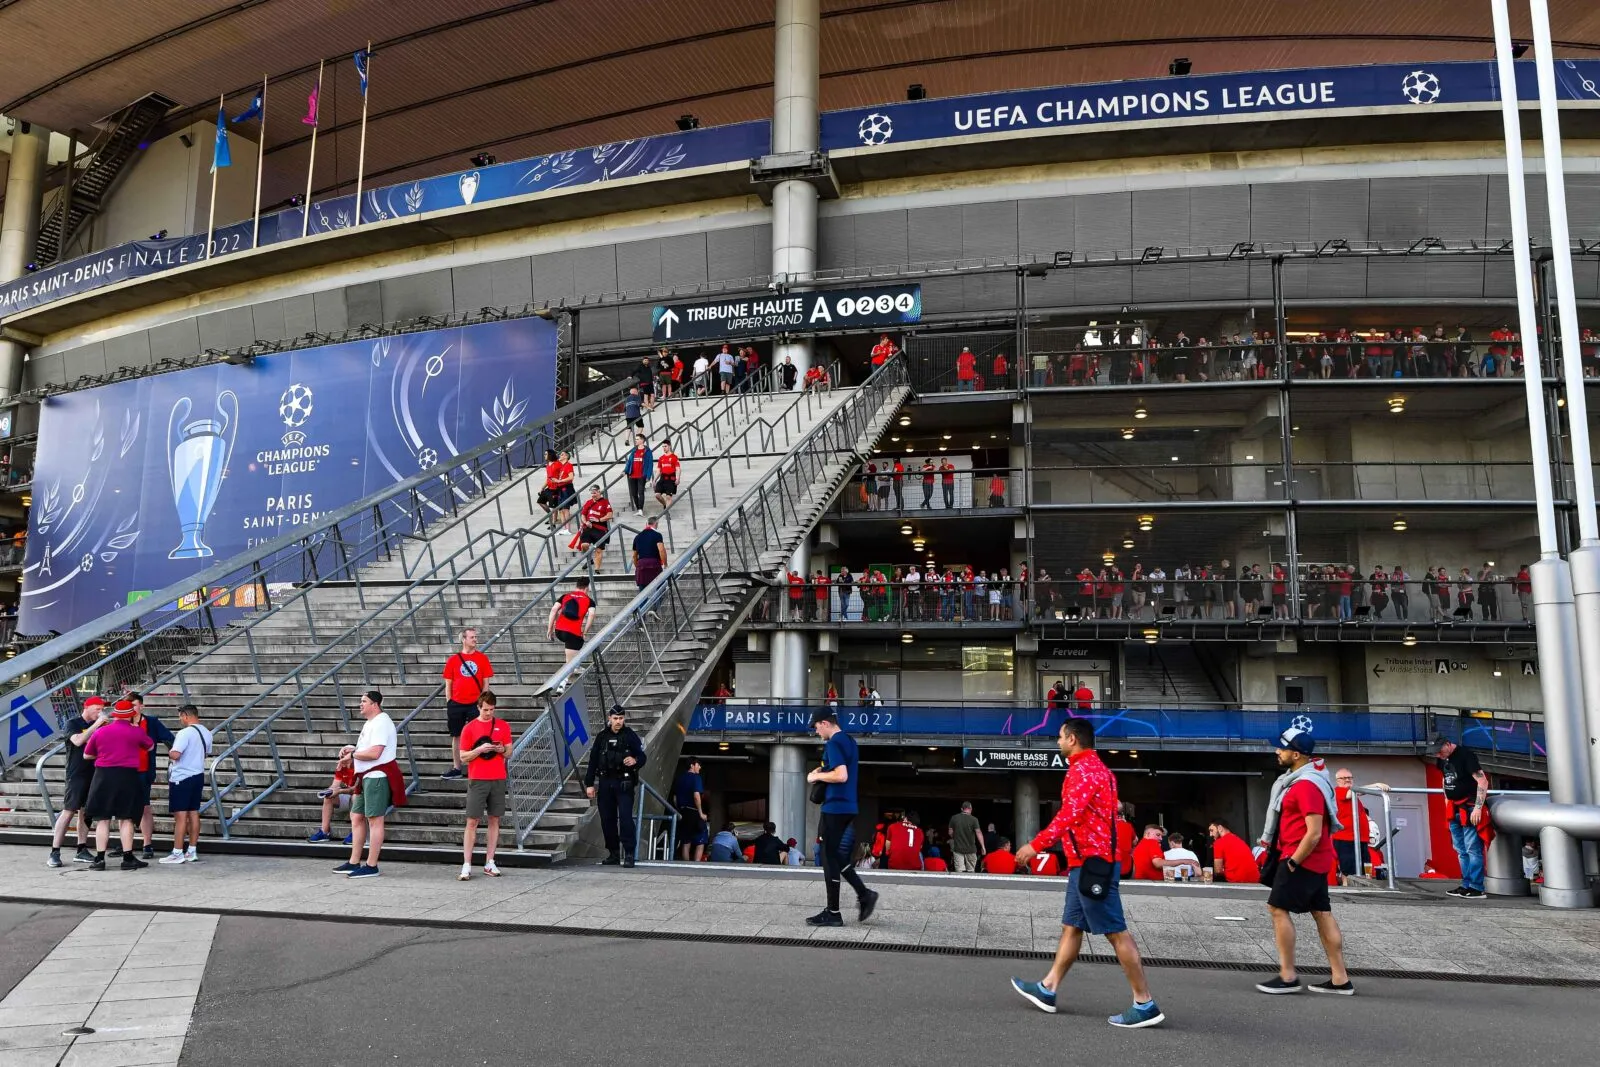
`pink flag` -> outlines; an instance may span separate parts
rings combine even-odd
[[[308,97],[308,111],[301,123],[315,127],[318,124],[319,88],[313,86]]]

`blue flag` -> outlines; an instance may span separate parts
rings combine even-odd
[[[235,124],[240,123],[252,118],[256,118],[262,116],[264,105],[262,94],[258,92],[253,98],[248,108],[230,120]]]
[[[371,53],[369,49],[357,50],[353,55],[353,60],[358,73],[362,95],[366,95],[368,87],[368,69]]]
[[[227,132],[227,119],[223,108],[220,104],[216,123],[216,134],[212,169],[213,173],[218,167],[231,167],[231,154]]]

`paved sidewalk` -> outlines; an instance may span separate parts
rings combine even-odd
[[[855,925],[848,899],[844,929],[813,930],[802,921],[822,905],[821,873],[814,870],[645,866],[631,871],[585,866],[508,870],[502,878],[458,883],[456,866],[384,863],[382,878],[354,883],[330,873],[336,860],[210,855],[198,864],[133,872],[47,869],[42,849],[4,845],[0,850],[0,899],[190,909],[228,914],[495,926],[786,940],[841,940],[886,945],[1051,954],[1059,933],[1064,880],[973,876],[864,874],[884,895],[876,916],[866,925]],[[1362,972],[1600,981],[1600,911],[1562,912],[1527,901],[1462,902],[1371,892],[1336,892],[1334,906],[1345,935],[1348,964]],[[1154,961],[1272,967],[1275,957],[1263,891],[1256,887],[1181,887],[1132,883],[1123,897],[1132,929],[1144,953]],[[1309,968],[1324,964],[1312,925],[1300,922],[1300,962]],[[1098,955],[1109,952],[1102,938],[1090,937],[1086,951]]]
[[[218,921],[217,916],[103,909],[91,913],[0,1001],[0,1066],[15,1067],[34,1064],[64,1067],[178,1064]],[[86,1031],[76,1036],[67,1031],[76,1029]]]

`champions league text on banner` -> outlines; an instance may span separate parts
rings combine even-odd
[[[549,414],[554,408],[556,325],[541,318],[530,318],[379,338],[259,357],[249,366],[212,365],[57,396],[42,406],[19,631],[36,634],[71,629],[447,459]],[[254,608],[256,589],[249,585],[222,593],[217,608]],[[441,507],[453,487],[441,482],[431,494],[431,506]]]
[[[895,329],[920,322],[922,307],[920,284],[865,288],[776,293],[657,306],[652,310],[653,342],[669,344],[753,336],[847,330]]]
[[[1292,112],[1389,107],[1409,108],[1498,101],[1496,64],[1487,61],[1380,65],[1359,67],[1197,75],[988,94],[887,104],[828,113],[821,116],[821,143],[824,151],[877,147],[927,140],[1032,130]],[[1558,60],[1558,92],[1562,100],[1600,103],[1600,60]],[[1517,64],[1519,91],[1523,100],[1537,99],[1535,70],[1532,61]]]

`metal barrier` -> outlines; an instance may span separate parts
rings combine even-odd
[[[666,689],[665,661],[696,658],[702,645],[696,631],[706,624],[702,610],[725,611],[730,618],[745,604],[753,575],[769,574],[786,560],[774,558],[786,543],[804,535],[827,502],[809,499],[816,485],[840,456],[857,460],[870,443],[862,441],[885,406],[908,387],[903,359],[887,361],[796,445],[761,483],[751,488],[648,587],[585,644],[581,652],[552,677],[545,690],[546,710],[518,741],[511,756],[511,800],[519,849],[559,795],[599,725],[598,714],[613,704],[629,704],[644,685],[658,678]],[[563,725],[575,720],[571,735]]]
[[[641,778],[638,783],[635,817],[636,828],[634,856],[653,860],[658,858],[654,850],[658,840],[656,831],[646,832],[647,821],[652,827],[658,823],[665,823],[665,853],[659,858],[668,862],[675,858],[678,824],[681,817],[670,801]],[[665,814],[655,815],[645,815],[647,794],[662,806]],[[647,839],[651,842],[648,852],[642,846]]]

